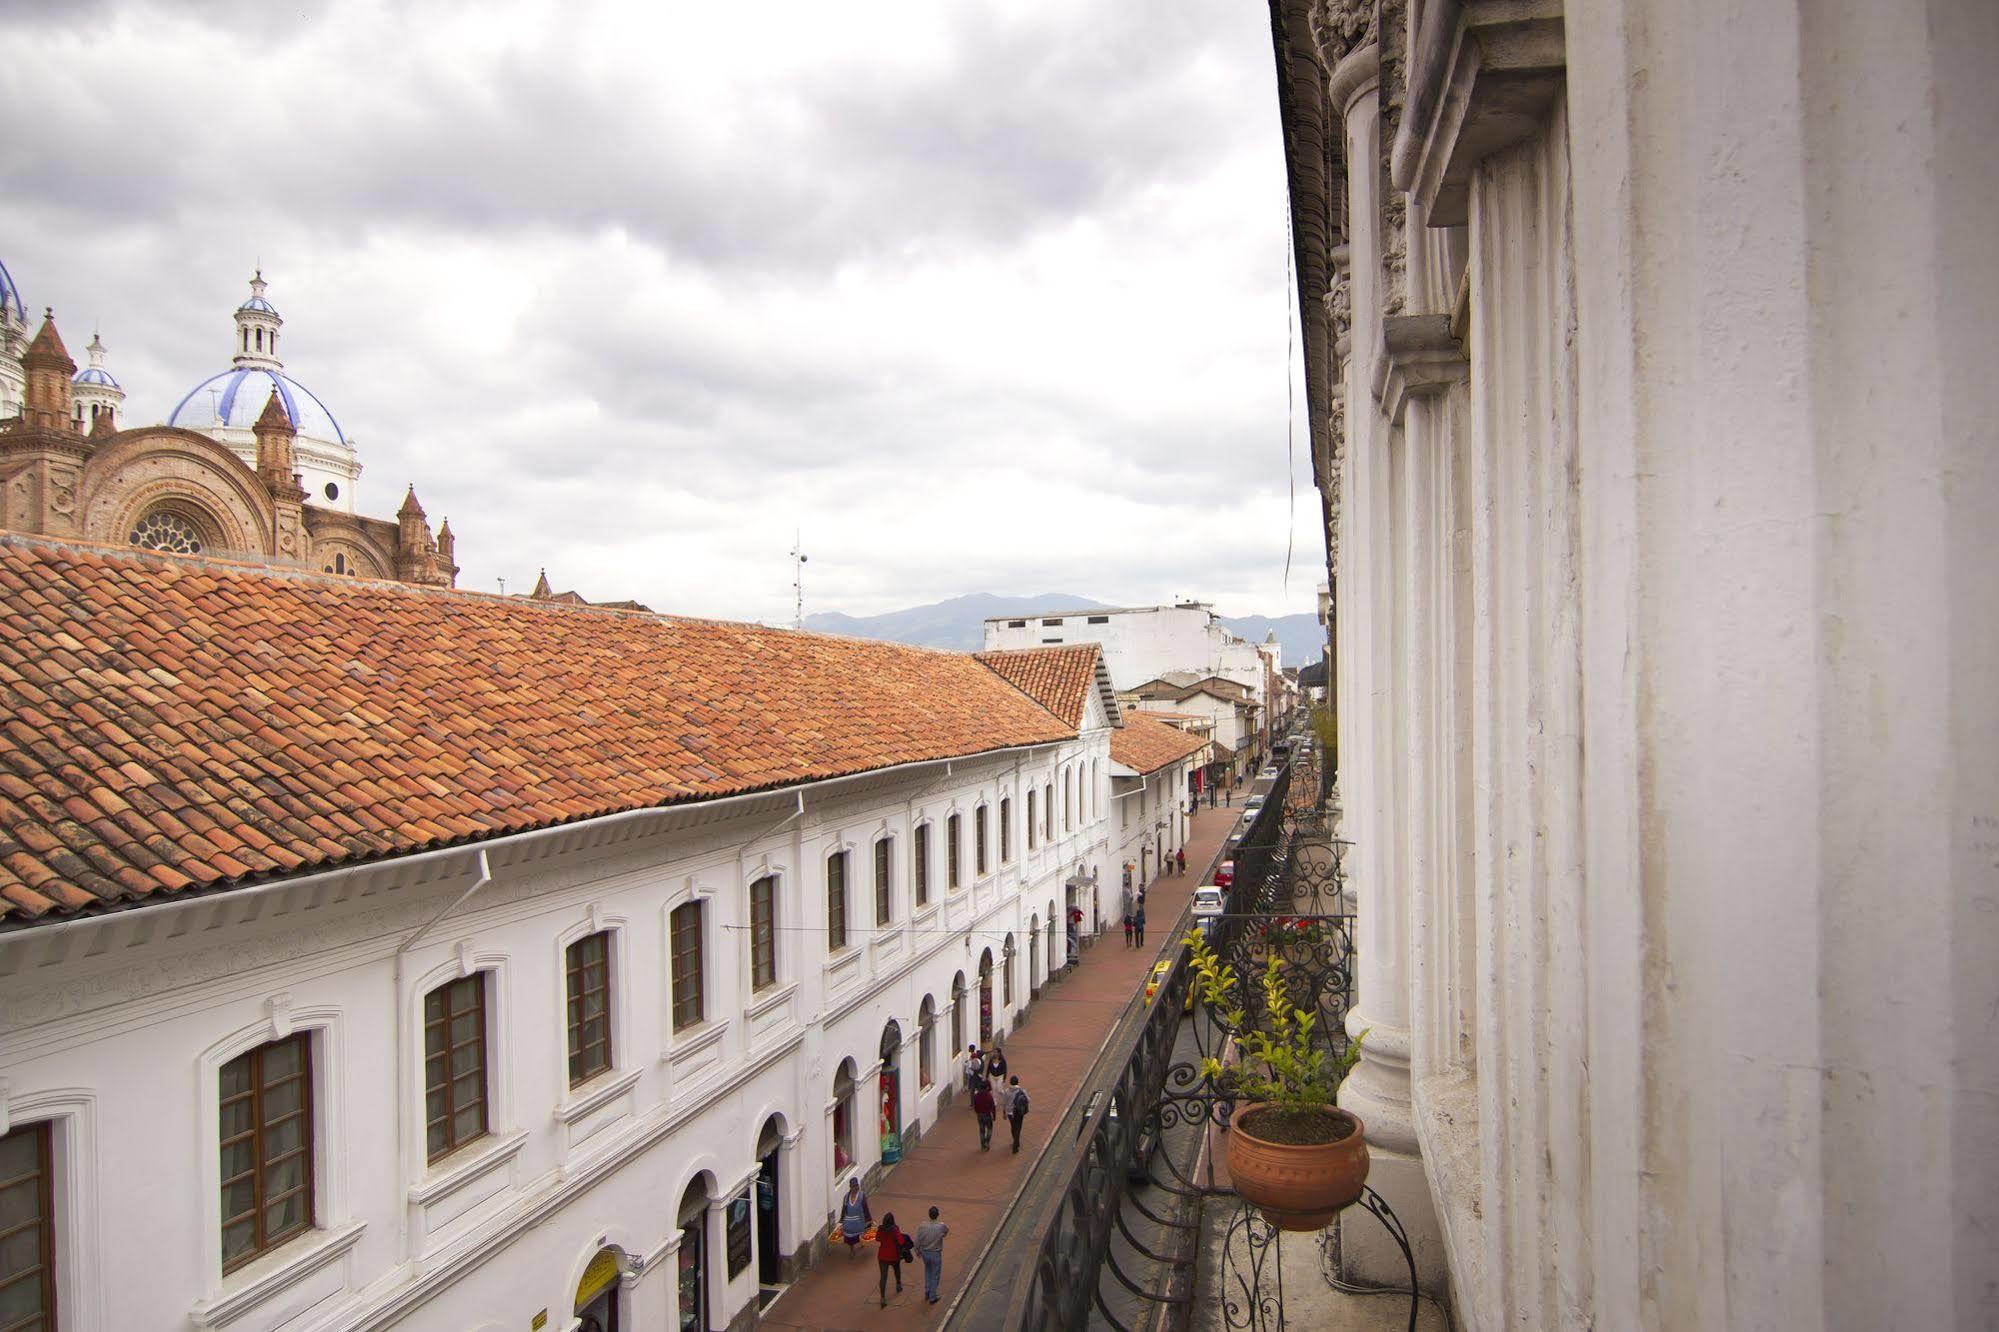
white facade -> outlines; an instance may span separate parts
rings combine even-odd
[[[1293,159],[1303,272],[1322,261],[1326,287],[1305,293],[1329,373],[1312,405],[1333,526],[1342,830],[1359,910],[1359,997],[1348,1028],[1371,1033],[1340,1100],[1365,1119],[1375,1172],[1462,1328],[1984,1328],[1999,1326],[1999,835],[1999,527],[1999,378],[1999,268],[1986,237],[1998,208],[1999,12],[1989,5],[1654,4],[1304,4],[1282,4],[1278,37],[1293,142],[1325,132],[1333,151]],[[1342,1231],[1348,1262],[1379,1276],[1401,1271],[1358,1224]]]
[[[0,1133],[42,1122],[52,1130],[63,1332],[145,1329],[472,1329],[571,1328],[578,1283],[606,1281],[628,1328],[678,1328],[682,1198],[693,1188],[706,1255],[707,1328],[742,1326],[754,1316],[759,1259],[731,1279],[725,1262],[729,1201],[756,1185],[760,1144],[776,1144],[779,1252],[810,1263],[846,1178],[879,1164],[876,1110],[884,1034],[892,1021],[905,1132],[933,1123],[965,1042],[979,1037],[980,959],[991,956],[993,1026],[1010,1030],[1046,975],[1066,895],[1113,882],[1107,718],[1096,699],[1077,740],[970,759],[928,763],[757,796],[610,817],[238,891],[0,934]],[[225,1277],[220,1238],[219,1069],[245,1051],[302,1032],[311,1049],[316,1225]],[[425,994],[468,975],[484,977],[488,1133],[431,1165],[425,1160]],[[566,1062],[565,947],[600,931],[609,935],[612,1069],[572,1088]],[[674,910],[700,903],[701,1019],[676,1031],[670,943]],[[750,884],[775,879],[775,978],[753,990]],[[848,946],[828,951],[828,857],[846,855]],[[875,928],[875,846],[890,845],[890,924]],[[1027,791],[1067,792],[1037,832],[1027,849]],[[912,850],[918,828],[928,828],[929,901],[917,905]],[[961,819],[959,886],[949,883],[947,820]],[[835,1122],[848,1123],[854,1164],[835,1169]],[[987,872],[975,867],[979,812],[987,816]],[[833,1092],[844,1071],[857,1089],[843,1112]],[[965,995],[955,1031],[952,994],[961,977]]]
[[[1113,823],[1120,892],[1105,894],[1105,928],[1117,925],[1135,892],[1160,872],[1163,861],[1185,846],[1189,829],[1189,780],[1198,756],[1169,765],[1149,774],[1140,774],[1118,767],[1114,802],[1117,812]]]

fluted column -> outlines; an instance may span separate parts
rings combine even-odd
[[[1356,905],[1357,995],[1347,1023],[1350,1035],[1367,1032],[1360,1061],[1340,1091],[1339,1102],[1365,1122],[1372,1160],[1370,1183],[1390,1204],[1416,1243],[1423,1282],[1440,1287],[1445,1279],[1434,1215],[1415,1128],[1410,1076],[1410,942],[1400,787],[1403,740],[1398,712],[1397,645],[1396,431],[1376,398],[1389,279],[1396,275],[1402,245],[1383,234],[1402,225],[1402,208],[1388,209],[1381,162],[1379,48],[1371,43],[1343,57],[1329,79],[1331,103],[1343,120],[1349,226],[1346,302],[1352,320],[1341,394],[1345,431],[1339,542],[1334,575],[1341,600],[1336,616],[1343,819],[1341,835],[1353,841],[1346,860]],[[1358,1280],[1392,1282],[1400,1271],[1401,1255],[1369,1218],[1342,1222],[1341,1253],[1347,1275]]]

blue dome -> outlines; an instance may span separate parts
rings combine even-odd
[[[330,412],[311,392],[281,371],[239,366],[208,377],[182,398],[168,418],[168,425],[200,431],[225,426],[248,430],[254,427],[273,389],[277,391],[299,436],[347,444],[346,437]]]
[[[253,296],[238,307],[238,311],[253,311],[267,313],[277,317],[278,313],[273,305],[261,296]]]
[[[120,387],[116,380],[106,370],[95,366],[84,369],[74,377],[73,383],[77,385],[97,385],[115,389]]]
[[[0,317],[11,316],[25,323],[27,319],[26,307],[17,287],[4,264],[0,262]]]

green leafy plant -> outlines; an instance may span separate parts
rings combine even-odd
[[[1240,983],[1232,967],[1223,963],[1198,930],[1187,935],[1197,996],[1235,1037],[1243,1061],[1230,1067],[1213,1057],[1203,1060],[1203,1072],[1212,1080],[1248,1100],[1265,1102],[1282,1115],[1316,1116],[1333,1103],[1338,1087],[1357,1062],[1367,1031],[1360,1032],[1343,1051],[1336,1052],[1312,1038],[1319,1013],[1291,1002],[1278,956],[1272,955],[1261,978],[1268,1027],[1250,1028],[1239,995]]]
[[[1311,727],[1320,742],[1328,771],[1337,771],[1338,743],[1338,727],[1333,707],[1330,702],[1312,708],[1309,717]]]

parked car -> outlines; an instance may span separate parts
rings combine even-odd
[[[1279,766],[1273,763],[1265,766],[1260,775],[1262,779],[1273,780],[1279,776]]]
[[[1265,802],[1264,794],[1251,794],[1244,802],[1245,815],[1253,816],[1260,810]]]
[[[1217,869],[1215,876],[1215,883],[1219,888],[1227,889],[1233,885],[1235,873],[1235,863],[1232,859],[1223,861]]]
[[[1149,1163],[1158,1144],[1156,1131],[1142,1133],[1126,1169],[1126,1180],[1133,1185],[1150,1184]],[[1077,1132],[1079,1139],[1087,1130],[1101,1106],[1109,1118],[1114,1129],[1120,1118],[1117,1098],[1114,1093],[1106,1100],[1102,1092],[1092,1090],[1079,1117]]]
[[[1146,1004],[1150,1004],[1161,984],[1170,972],[1174,962],[1170,958],[1156,963],[1147,981],[1145,993]]]
[[[1221,915],[1225,909],[1225,892],[1221,886],[1214,884],[1198,886],[1194,891],[1192,902],[1192,914],[1197,917]]]

